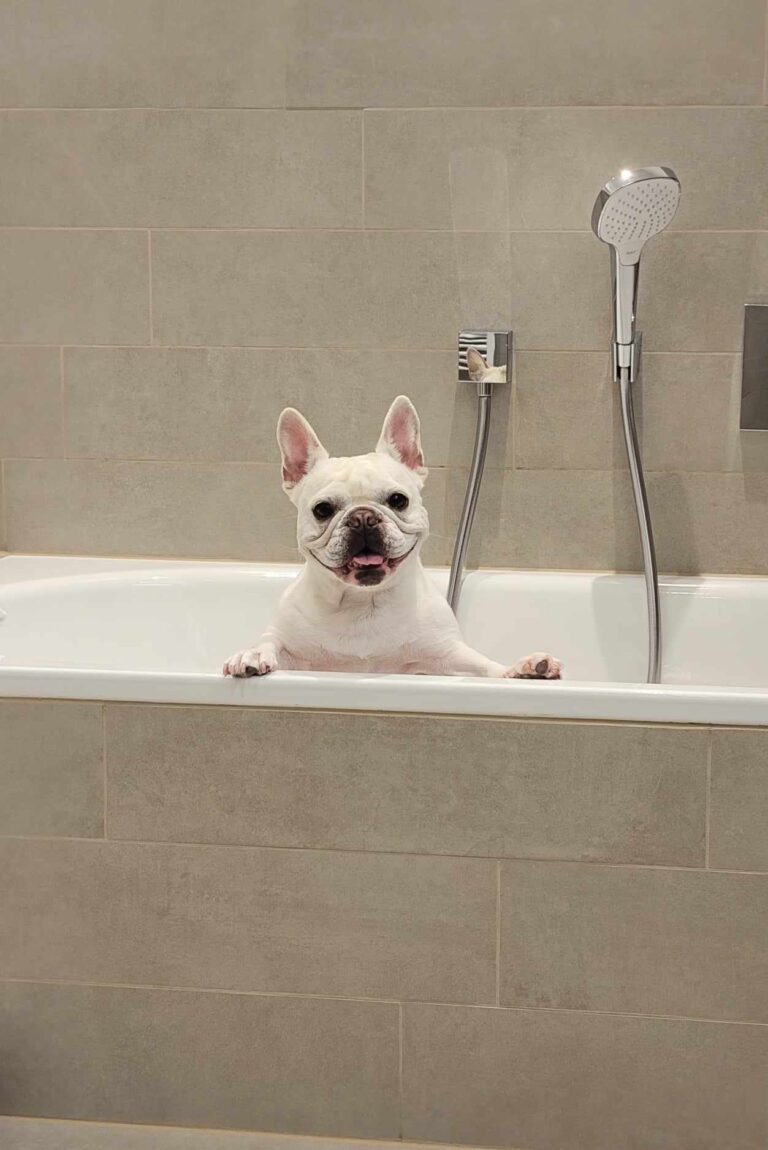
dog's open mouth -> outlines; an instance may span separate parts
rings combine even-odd
[[[367,547],[349,558],[346,564],[335,569],[337,575],[346,581],[363,586],[374,586],[379,584],[405,560],[410,552],[397,558],[389,556]]]

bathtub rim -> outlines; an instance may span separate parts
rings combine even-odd
[[[264,679],[233,680],[213,672],[197,673],[0,666],[0,698],[242,707],[347,712],[429,714],[460,717],[561,720],[614,721],[691,725],[768,726],[768,687],[732,687],[614,682],[538,682],[455,677],[353,674],[330,672],[277,672]],[[0,553],[0,585],[43,583],[53,586],[61,580],[148,569],[267,567],[278,576],[297,570],[296,564],[244,561],[39,555]],[[706,578],[741,583],[768,583],[768,576],[716,575],[664,576],[661,583],[682,583]],[[615,572],[536,571],[535,575],[623,575]],[[67,575],[51,572],[52,561],[66,565]],[[438,578],[447,580],[447,569],[432,568]],[[518,574],[535,574],[527,569],[519,569]]]

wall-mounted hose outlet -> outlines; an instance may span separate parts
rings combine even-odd
[[[455,613],[458,603],[467,551],[482,480],[489,437],[492,395],[495,384],[507,382],[511,377],[511,361],[513,341],[513,331],[491,331],[463,330],[458,333],[458,382],[475,382],[477,389],[477,420],[473,453],[465,499],[458,526],[450,573],[447,598]]]
[[[511,378],[511,362],[513,343],[513,331],[495,331],[463,330],[458,333],[457,378],[459,382],[474,382],[477,386],[478,395],[491,395],[494,383],[503,383]]]

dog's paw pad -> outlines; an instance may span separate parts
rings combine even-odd
[[[504,677],[509,678],[556,680],[562,678],[562,663],[557,659],[547,653],[537,652],[519,660],[505,672]]]
[[[224,664],[223,671],[224,676],[241,677],[258,677],[268,674],[277,669],[278,664],[275,652],[270,649],[257,648],[244,650],[234,655]]]

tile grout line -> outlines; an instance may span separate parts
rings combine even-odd
[[[629,1018],[656,1022],[661,1021],[705,1025],[747,1027],[768,1032],[768,1021],[704,1017],[691,1015],[655,1014],[623,1010],[583,1009],[559,1006],[540,1006],[452,1001],[420,999],[372,998],[359,995],[301,991],[233,989],[187,985],[91,981],[45,977],[28,977],[0,976],[0,985],[41,986],[52,986],[64,988],[92,988],[108,990],[124,990],[157,993],[209,995],[249,998],[275,998],[333,1002],[356,1003],[374,1006],[402,1008],[405,1004],[452,1010],[474,1010],[489,1011],[498,1014],[555,1014],[588,1017]]]
[[[705,869],[710,871],[710,846],[711,824],[711,776],[712,772],[713,732],[712,728],[708,729],[707,753],[706,776],[705,822]]]
[[[24,349],[56,348],[101,351],[125,350],[142,352],[160,350],[191,351],[300,352],[316,352],[329,353],[342,351],[363,355],[374,353],[390,354],[394,352],[421,353],[429,355],[455,356],[456,349],[446,346],[405,345],[401,344],[371,346],[360,344],[310,344],[300,345],[255,343],[251,344],[148,343],[55,343],[0,340],[0,349]],[[559,347],[523,347],[516,349],[515,354],[525,356],[560,356],[565,355],[602,356],[608,364],[609,354],[604,347],[592,346],[579,348]],[[644,358],[655,357],[700,358],[721,357],[741,358],[741,349],[720,350],[714,349],[700,350],[690,349],[658,350],[643,349]]]
[[[106,735],[106,720],[107,704],[103,703],[101,709],[102,758],[103,805],[102,816],[103,814],[103,837],[104,841],[108,841],[107,824],[107,758]]]
[[[396,226],[389,227],[327,226],[227,225],[192,226],[188,225],[162,225],[145,222],[124,225],[82,224],[0,224],[0,233],[49,232],[60,232],[140,233],[148,231],[194,234],[308,235],[313,236],[336,234],[354,236],[387,235],[460,236],[577,236],[594,238],[593,231],[584,227],[475,228]],[[734,227],[671,228],[667,235],[680,237],[691,236],[728,235],[747,236],[768,234],[768,226],[751,226]]]
[[[361,229],[365,230],[366,211],[365,196],[366,169],[365,146],[365,113],[363,110],[361,113],[361,225]]]
[[[0,537],[0,555],[9,545],[8,536],[7,503],[6,486],[5,459],[0,459],[0,529],[3,533]]]
[[[159,848],[169,850],[176,848],[203,850],[297,853],[329,855],[351,855],[380,858],[430,859],[435,861],[460,860],[500,865],[505,862],[552,867],[571,867],[576,866],[588,868],[645,871],[691,875],[703,875],[708,870],[704,865],[601,861],[574,857],[555,857],[520,855],[504,855],[500,859],[493,856],[451,852],[427,852],[410,849],[397,850],[377,848],[314,846],[298,846],[265,843],[207,842],[167,839],[141,839],[129,837],[117,837],[108,841],[112,847],[133,846]],[[25,835],[0,833],[0,842],[7,841],[33,843],[97,845],[104,846],[105,840],[97,837],[54,835]],[[711,873],[739,877],[768,877],[768,870],[742,870],[710,867]],[[134,707],[177,706],[173,704],[135,703],[129,702],[125,706]],[[51,703],[50,698],[29,698],[21,700],[26,704]],[[80,705],[88,700],[55,700],[57,705]],[[123,705],[118,699],[104,704],[105,712],[108,706]],[[177,704],[187,708],[189,704]]]
[[[762,87],[763,105],[768,104],[768,0],[766,0],[764,16],[764,37],[763,41],[764,53],[764,62]]]
[[[404,1107],[403,1092],[404,1039],[403,1010],[403,1003],[398,1001],[398,1139],[403,1140],[403,1111]]]
[[[0,115],[25,113],[34,114],[56,112],[72,113],[127,112],[168,112],[183,115],[200,112],[238,112],[300,114],[310,112],[374,113],[383,112],[399,115],[414,113],[452,113],[466,111],[489,112],[493,113],[539,111],[575,111],[581,113],[611,111],[646,111],[663,113],[685,110],[738,111],[764,109],[763,103],[747,102],[743,103],[592,104],[557,103],[541,104],[522,103],[497,105],[481,104],[377,105],[360,104],[252,105],[48,105],[0,106]]]
[[[501,949],[501,874],[502,864],[501,860],[497,860],[496,869],[496,940],[495,963],[495,1005],[500,1006],[500,971]]]
[[[153,285],[152,280],[153,276],[152,267],[152,232],[148,228],[147,233],[148,280],[148,300],[149,322],[149,345],[154,346],[153,300]]]
[[[59,439],[62,452],[66,458],[67,456],[64,440],[64,429],[65,419],[64,415],[65,407],[65,378],[64,355],[64,345],[59,346]]]

